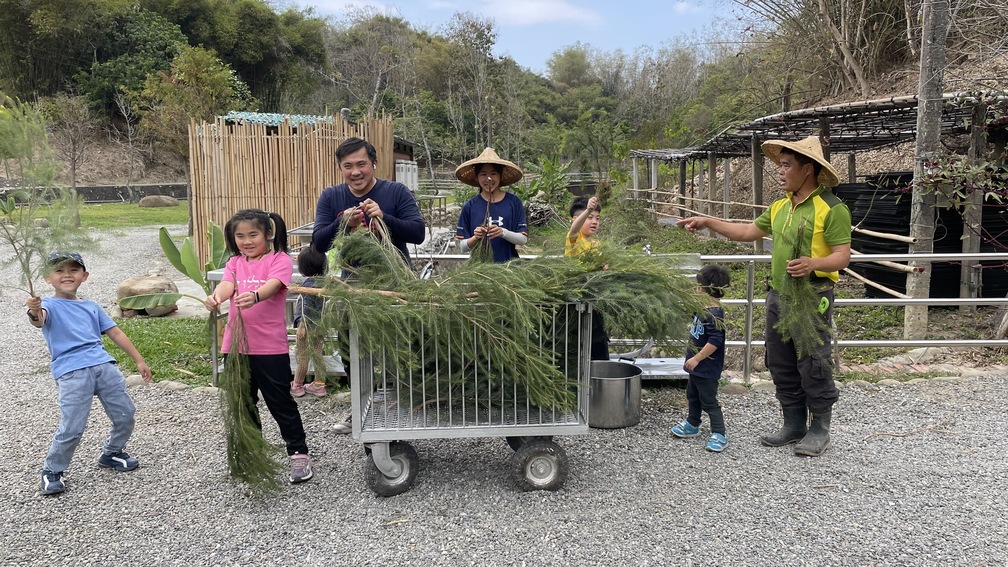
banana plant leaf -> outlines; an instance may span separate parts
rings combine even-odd
[[[116,302],[121,308],[139,310],[175,304],[181,297],[187,297],[198,301],[203,302],[203,299],[183,293],[165,292],[166,293],[147,294],[130,296],[119,299]]]

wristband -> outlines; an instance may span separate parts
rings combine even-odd
[[[33,315],[30,310],[27,310],[27,315],[30,320],[34,322],[36,322],[40,321],[40,318]]]
[[[254,290],[256,291],[253,291],[254,297],[255,299],[254,304],[259,302],[260,300],[259,294],[258,290]]]

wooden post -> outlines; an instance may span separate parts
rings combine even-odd
[[[649,197],[650,204],[649,209],[653,211],[656,210],[655,203],[655,197],[657,193],[658,181],[658,159],[651,159],[650,167],[651,179]]]
[[[685,204],[686,186],[686,181],[687,165],[686,160],[681,160],[678,162],[679,166],[679,185],[678,204],[681,208]]]
[[[716,191],[716,160],[714,152],[708,152],[708,158],[707,163],[709,172],[708,179],[708,197],[704,207],[704,210],[708,216],[713,216],[713,200],[715,199]]]
[[[723,197],[722,218],[725,219],[729,219],[729,213],[730,192],[731,170],[731,159],[726,157],[722,159],[722,165],[724,177],[723,182],[722,199]]]
[[[963,231],[962,250],[963,254],[974,254],[979,253],[981,244],[980,234],[982,229],[982,207],[984,198],[983,191],[973,191],[963,206]],[[983,135],[985,114],[987,109],[985,103],[979,102],[973,106],[970,134],[970,146],[968,152],[968,159],[974,164],[981,162],[986,154],[986,146]],[[967,298],[977,297],[979,292],[981,268],[977,260],[968,260],[961,263],[960,280],[960,298]],[[976,313],[976,305],[960,305],[960,312],[966,314]]]
[[[639,173],[638,164],[638,158],[634,157],[632,161],[633,181],[632,189],[633,191],[633,196],[635,200],[639,200],[639,181],[638,177]]]
[[[760,212],[757,206],[763,204],[763,181],[764,159],[757,136],[754,133],[751,138],[751,153],[752,163],[753,204],[752,215],[754,220],[759,216]],[[754,244],[755,251],[761,254],[764,252],[763,239],[757,239]]]
[[[950,9],[947,0],[925,0],[923,10],[922,44],[919,81],[917,134],[913,191],[911,205],[910,236],[918,239],[917,244],[910,245],[910,253],[928,254],[933,252],[933,238],[935,227],[935,193],[923,188],[921,183],[925,174],[925,165],[939,149],[942,107],[944,103],[942,95],[943,72],[946,61],[946,45],[950,14]],[[925,337],[928,326],[928,306],[908,305],[904,308],[904,339],[921,339]],[[910,265],[924,269],[916,275],[907,277],[907,294],[916,299],[929,298],[931,274],[931,262],[911,262]]]
[[[706,194],[706,176],[707,168],[700,162],[697,167],[698,173],[698,180],[696,188],[696,197],[693,208],[701,215],[704,211],[704,202]]]
[[[856,156],[854,152],[847,153],[847,163],[848,179],[848,183],[856,183],[856,175],[857,171],[856,166]]]

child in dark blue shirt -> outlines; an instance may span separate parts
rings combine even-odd
[[[706,265],[699,270],[696,279],[701,290],[708,295],[709,301],[705,313],[695,313],[690,330],[690,342],[687,348],[684,368],[689,374],[686,394],[688,406],[688,417],[672,428],[673,435],[682,438],[699,437],[702,411],[709,415],[711,434],[705,446],[708,451],[721,452],[728,444],[722,409],[717,399],[717,391],[724,364],[724,346],[725,342],[724,315],[720,300],[730,282],[730,273],[725,267],[717,265]]]

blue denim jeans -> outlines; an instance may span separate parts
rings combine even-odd
[[[103,453],[113,453],[123,450],[133,431],[135,423],[135,406],[126,392],[124,378],[116,364],[111,362],[69,372],[55,379],[58,393],[58,403],[61,415],[60,423],[48,452],[43,471],[62,472],[69,467],[74,451],[81,440],[87,424],[93,397],[97,396],[112,424],[103,448]]]

